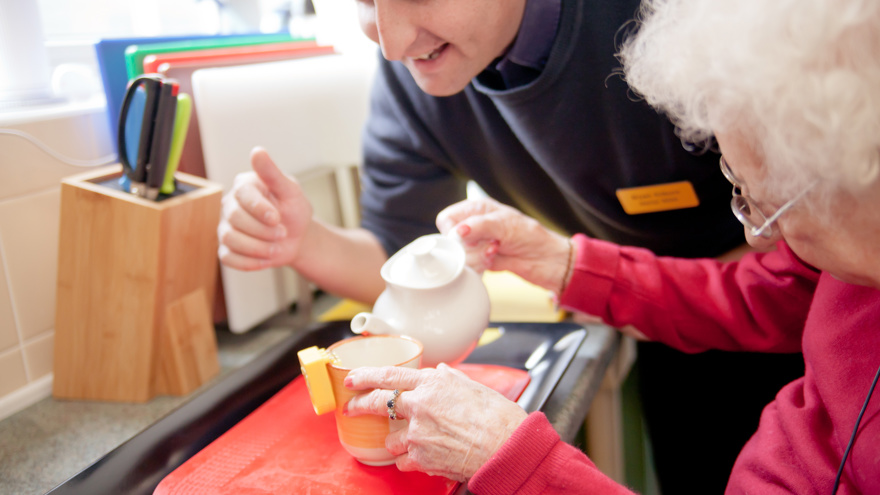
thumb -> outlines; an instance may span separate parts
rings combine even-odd
[[[258,146],[252,149],[250,157],[252,168],[259,178],[267,187],[270,193],[279,200],[287,198],[296,194],[296,190],[293,186],[292,181],[289,177],[285,175],[275,163],[264,148]]]

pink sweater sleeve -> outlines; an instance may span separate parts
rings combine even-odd
[[[601,473],[582,451],[562,441],[542,412],[531,413],[504,445],[469,481],[468,489],[477,495],[515,495],[559,494],[572,495],[586,494],[619,495],[634,495],[631,491]]]
[[[819,275],[817,271],[800,261],[784,243],[778,243],[777,250],[767,253],[748,253],[739,262],[721,263],[712,259],[686,259],[656,256],[646,249],[620,246],[579,234],[574,237],[577,253],[571,281],[560,299],[561,306],[600,317],[611,326],[633,325],[649,338],[686,352],[698,352],[711,349],[769,352],[795,352],[800,350],[803,327]]]

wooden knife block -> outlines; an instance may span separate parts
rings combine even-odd
[[[221,186],[188,174],[176,173],[181,194],[157,202],[134,196],[113,187],[123,171],[119,165],[64,179],[61,188],[61,212],[55,329],[53,394],[56,398],[143,402],[157,395],[186,395],[220,371],[211,308],[217,276],[217,228],[221,207]]]

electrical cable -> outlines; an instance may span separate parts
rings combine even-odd
[[[29,141],[48,154],[57,160],[67,164],[79,167],[96,167],[104,165],[108,165],[117,162],[117,154],[107,155],[98,159],[88,160],[82,160],[68,157],[52,149],[34,136],[26,132],[13,129],[0,129],[0,134],[10,135],[19,137]]]
[[[835,479],[832,494],[835,495],[838,489],[841,477],[844,467],[852,446],[856,437],[859,425],[866,410],[876,385],[880,376],[880,365],[878,368],[864,403],[859,414],[850,439],[845,451]]]

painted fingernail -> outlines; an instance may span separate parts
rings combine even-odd
[[[462,224],[456,227],[456,231],[458,235],[462,237],[466,236],[471,232],[471,228],[466,224]]]
[[[343,382],[345,387],[348,388],[352,388],[354,384],[353,381],[352,377],[349,375],[345,377]]]
[[[492,241],[491,241],[485,252],[487,256],[492,256],[498,253],[499,249],[500,243],[498,240],[494,240]]]

